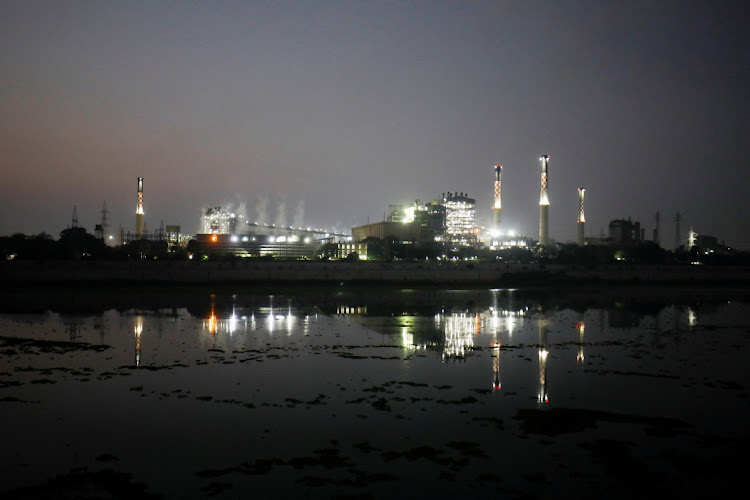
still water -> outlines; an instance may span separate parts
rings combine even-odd
[[[747,368],[750,307],[747,291],[621,289],[584,291],[339,289],[46,291],[5,292],[0,321],[0,422],[3,430],[2,491],[10,498],[51,496],[51,492],[86,492],[83,496],[117,495],[202,497],[293,496],[447,497],[462,494],[516,498],[585,494],[612,497],[694,496],[729,491],[740,482],[748,436],[750,372]]]

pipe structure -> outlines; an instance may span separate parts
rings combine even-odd
[[[549,206],[550,204],[547,190],[548,186],[548,165],[550,157],[549,155],[542,155],[540,159],[542,163],[541,181],[540,204],[539,237],[539,244],[544,247],[549,245]]]
[[[501,213],[502,209],[501,200],[501,179],[502,165],[497,164],[494,168],[494,193],[493,216],[493,229],[497,231],[500,227],[501,221]]]
[[[136,212],[136,228],[135,232],[137,237],[143,236],[145,223],[144,222],[143,195],[143,178],[138,176],[138,200]]]
[[[585,227],[584,204],[584,197],[585,189],[578,187],[579,209],[577,229],[577,242],[580,247],[584,245],[585,236],[584,225]]]

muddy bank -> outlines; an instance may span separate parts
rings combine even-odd
[[[22,285],[72,283],[172,284],[273,283],[313,284],[328,283],[382,283],[391,284],[478,285],[496,287],[526,286],[560,284],[625,284],[640,283],[663,284],[750,284],[750,267],[700,266],[645,266],[627,265],[581,266],[463,262],[352,262],[284,261],[256,262],[243,261],[227,262],[161,261],[103,262],[81,262],[50,261],[46,262],[5,262],[0,265],[0,285]]]

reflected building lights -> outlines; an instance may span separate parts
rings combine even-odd
[[[688,307],[688,326],[692,328],[693,327],[697,326],[698,319],[697,315],[697,311],[692,308],[693,307]]]
[[[583,364],[584,360],[583,344],[584,340],[584,336],[585,324],[582,312],[579,316],[578,322],[576,325],[578,332],[578,341],[579,347],[576,362],[577,360],[577,364]]]
[[[509,335],[512,336],[515,324],[516,321],[514,316],[508,315],[506,318],[506,331],[507,329]]]
[[[227,321],[227,329],[230,335],[234,334],[237,329],[238,319],[235,312],[233,307],[233,309],[232,314],[228,320]]]
[[[443,359],[452,358],[465,359],[466,351],[474,347],[473,336],[475,329],[475,318],[462,313],[455,313],[448,317],[445,323],[445,328],[443,354]]]
[[[141,337],[143,330],[143,316],[136,316],[136,324],[134,327],[135,353],[135,366],[140,366],[141,342]]]
[[[539,383],[538,402],[541,404],[547,404],[549,401],[547,390],[547,382],[546,378],[547,374],[547,360],[549,353],[547,348],[548,342],[548,320],[545,314],[541,314],[539,321],[539,349],[538,353],[539,357]]]
[[[490,331],[493,335],[497,335],[500,327],[500,319],[498,315],[498,311],[494,307],[490,309]]]
[[[286,320],[286,324],[287,334],[291,335],[294,329],[295,319],[294,314],[293,316],[291,309],[291,305],[288,309],[287,315],[285,319]]]
[[[417,348],[414,342],[414,338],[413,333],[409,333],[408,327],[402,327],[402,331],[401,335],[402,337],[401,341],[402,345],[405,350],[416,350]]]
[[[354,315],[358,316],[367,314],[367,306],[357,306],[341,305],[337,306],[336,315]]]
[[[491,346],[493,349],[492,359],[493,373],[493,390],[500,390],[501,386],[500,375],[500,361],[501,343],[498,341],[491,342]]]

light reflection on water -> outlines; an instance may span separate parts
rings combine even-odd
[[[344,326],[338,319],[348,318],[372,335],[380,334],[380,346],[399,346],[405,359],[424,353],[437,353],[441,363],[487,363],[487,386],[500,392],[503,378],[514,378],[515,374],[501,372],[502,359],[518,347],[534,346],[536,350],[537,384],[536,400],[541,405],[550,404],[550,362],[570,366],[559,358],[567,358],[570,345],[575,344],[575,365],[585,368],[587,346],[597,345],[605,338],[637,330],[640,336],[644,331],[670,329],[675,332],[697,328],[699,311],[695,306],[664,304],[644,313],[636,311],[617,301],[608,309],[591,309],[576,311],[517,299],[512,291],[492,290],[485,304],[464,308],[450,303],[421,305],[415,313],[407,307],[344,303],[326,303],[322,308],[314,304],[297,305],[292,297],[269,296],[246,299],[232,295],[230,301],[224,296],[218,305],[216,294],[209,294],[204,313],[179,307],[150,310],[137,309],[104,311],[101,315],[87,316],[49,312],[37,315],[6,315],[6,319],[18,324],[43,324],[47,329],[41,335],[21,329],[19,334],[36,338],[107,344],[123,347],[124,338],[117,335],[118,327],[131,323],[133,363],[136,367],[186,361],[195,357],[197,351],[205,354],[210,350],[240,350],[292,346],[296,348],[325,345],[342,341],[331,337],[332,333],[351,330],[344,341],[351,347],[365,349],[372,346],[370,335],[360,335],[351,323]],[[320,326],[314,339],[309,338],[312,326]],[[65,331],[64,338],[48,334]]]
[[[333,297],[307,298],[293,295],[209,294],[175,300],[173,304],[145,307],[139,303],[82,313],[52,306],[46,313],[0,313],[1,336],[112,347],[102,351],[47,351],[6,354],[0,396],[54,408],[61,423],[78,411],[59,406],[71,394],[71,401],[85,400],[87,391],[96,391],[102,408],[123,401],[117,418],[148,415],[156,422],[163,411],[185,428],[193,425],[179,418],[226,423],[218,431],[227,442],[233,429],[251,428],[243,449],[229,449],[215,460],[227,466],[249,460],[246,449],[271,450],[278,455],[300,449],[299,455],[325,446],[316,440],[320,435],[350,445],[364,442],[371,433],[394,448],[417,434],[433,446],[448,426],[464,445],[487,422],[497,422],[495,440],[515,449],[520,469],[538,459],[522,453],[529,443],[512,441],[520,434],[514,419],[518,409],[588,408],[631,415],[664,416],[684,419],[703,433],[744,433],[748,377],[743,367],[750,305],[722,300],[658,301],[627,298],[563,300],[518,291],[496,290]],[[54,426],[32,407],[15,404],[10,423],[29,421]],[[106,421],[111,413],[92,405],[82,420]],[[30,464],[33,447],[21,452],[22,441],[8,446]],[[555,449],[565,460],[583,448]],[[207,438],[195,437],[198,447],[212,448]],[[15,468],[11,453],[3,465]],[[482,451],[497,460],[503,459],[486,448]],[[92,443],[79,446],[101,453]],[[178,440],[163,426],[154,427]],[[21,470],[18,477],[36,477]],[[293,412],[306,410],[303,420]]]

